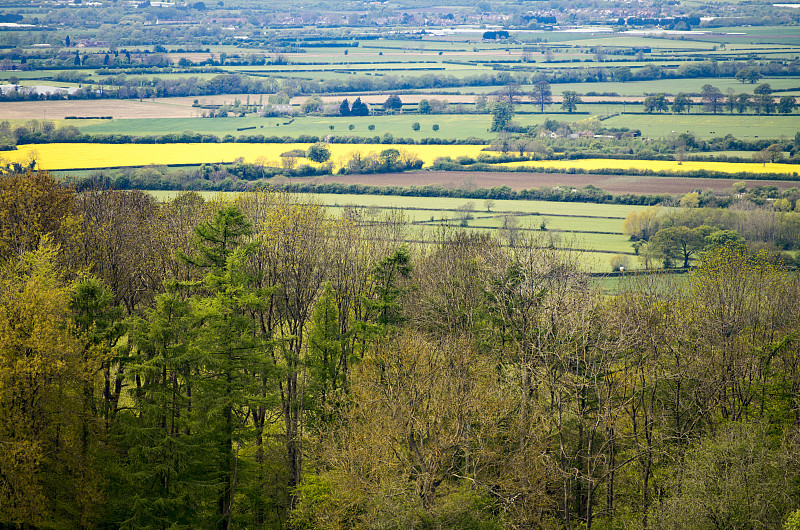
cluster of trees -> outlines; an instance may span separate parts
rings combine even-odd
[[[361,101],[362,100],[358,96],[351,106],[346,98],[340,103],[339,114],[342,116],[367,116],[370,114],[369,107]]]
[[[398,172],[408,170],[416,170],[421,169],[423,162],[417,155],[401,149],[389,148],[376,153],[365,154],[359,151],[354,151],[349,154],[339,171],[340,174],[364,174],[388,172]]]
[[[745,203],[739,203],[727,209],[713,208],[698,208],[699,194],[695,192],[686,195],[681,201],[682,208],[668,213],[656,205],[637,212],[631,212],[624,221],[623,232],[631,237],[633,249],[648,269],[661,262],[665,268],[679,267],[688,268],[693,261],[701,259],[702,255],[728,245],[750,245],[754,248],[766,248],[780,257],[785,263],[794,265],[797,261],[790,252],[778,254],[778,250],[791,251],[800,248],[800,211],[792,213],[791,208],[800,196],[795,189],[794,194],[774,202],[785,202],[786,210],[776,208],[771,205],[760,207]]]
[[[795,96],[784,95],[776,102],[771,86],[767,82],[754,87],[753,94],[739,93],[730,88],[726,96],[720,89],[710,84],[703,85],[700,95],[703,111],[716,114],[725,110],[732,114],[736,111],[741,115],[751,108],[755,114],[772,114],[776,112],[783,114],[792,114],[798,105]],[[679,93],[674,96],[671,106],[664,92],[645,97],[643,105],[646,113],[671,111],[675,113],[691,112],[691,107],[695,104],[691,94]]]
[[[383,106],[384,111],[392,113],[402,111],[403,104],[402,101],[398,95],[395,94],[390,96],[384,101]]]
[[[524,92],[519,84],[511,83],[502,89],[499,93],[498,100],[489,107],[492,118],[491,130],[495,132],[502,131],[516,131],[521,129],[512,121],[515,113],[514,105],[526,97],[543,113],[552,103],[552,92],[550,84],[546,81],[540,81],[534,84],[530,93]],[[574,91],[563,91],[561,109],[569,113],[576,112],[578,104],[582,103],[581,95]]]
[[[721,520],[732,527],[780,526],[800,505],[797,492],[800,395],[800,321],[794,307],[800,285],[770,254],[728,244],[708,254],[680,289],[661,276],[632,277],[614,297],[601,294],[577,268],[574,256],[508,224],[500,237],[443,230],[424,245],[409,247],[397,216],[381,217],[367,209],[352,208],[334,219],[321,207],[278,193],[243,194],[233,202],[205,201],[191,193],[159,205],[144,194],[95,188],[76,194],[43,173],[2,175],[0,228],[0,444],[0,520],[4,525],[49,527],[464,528],[615,526],[714,528]]]

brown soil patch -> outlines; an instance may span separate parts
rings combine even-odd
[[[181,118],[196,117],[198,113],[197,109],[184,106],[147,101],[129,100],[68,100],[66,101],[48,101],[8,102],[0,105],[0,119],[63,119],[67,116],[111,116],[116,119],[155,118]]]
[[[517,190],[559,185],[580,188],[590,184],[614,194],[666,194],[681,195],[699,189],[710,189],[717,192],[729,192],[733,183],[741,179],[716,179],[681,177],[628,176],[581,174],[538,173],[469,172],[420,171],[406,173],[363,175],[337,175],[316,179],[315,182],[339,182],[347,184],[362,184],[380,186],[415,186],[438,185],[450,188],[489,188],[507,186]],[[763,185],[774,185],[781,189],[797,187],[800,183],[793,181],[761,180],[747,180],[748,187]],[[298,183],[307,179],[291,179]]]

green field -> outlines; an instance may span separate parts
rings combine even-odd
[[[589,92],[606,93],[616,93],[623,96],[640,96],[648,94],[665,93],[673,95],[681,92],[699,94],[703,85],[710,84],[717,87],[725,94],[730,87],[737,93],[745,92],[751,94],[757,85],[753,84],[744,84],[734,78],[694,78],[690,79],[664,79],[643,81],[588,83],[567,83],[551,84],[552,94],[559,94],[566,90],[575,91],[581,94],[585,94]],[[764,78],[758,83],[769,83],[773,90],[796,89],[796,93],[800,93],[800,77],[782,77],[780,78]],[[529,90],[533,87],[525,86],[524,90]]]
[[[93,134],[114,134],[153,135],[179,133],[189,130],[197,132],[222,136],[229,134],[236,136],[246,134],[262,134],[266,136],[289,136],[310,135],[325,136],[331,134],[370,137],[389,133],[396,137],[419,139],[433,137],[463,139],[474,137],[495,136],[487,132],[491,123],[491,115],[465,115],[447,114],[443,115],[400,115],[376,117],[301,117],[288,124],[289,118],[264,118],[256,117],[234,118],[197,118],[110,120],[99,120],[81,127],[82,132]],[[420,131],[414,131],[411,125],[416,122],[420,122]],[[432,130],[433,124],[438,124],[441,129],[437,132]],[[236,131],[246,127],[257,127],[244,131]],[[375,129],[370,132],[369,125],[375,125]],[[349,125],[355,126],[351,131]]]
[[[791,138],[800,130],[800,116],[765,116],[728,114],[710,115],[671,115],[640,114],[634,115],[626,114],[613,117],[603,122],[606,127],[626,127],[640,129],[644,137],[653,137],[666,136],[673,132],[690,132],[697,137],[706,139],[730,134],[736,137],[746,139],[759,138]]]
[[[405,114],[401,115],[357,117],[297,117],[289,124],[289,118],[263,118],[257,117],[233,118],[175,118],[98,120],[76,123],[83,132],[93,134],[127,134],[136,136],[169,134],[189,131],[220,136],[231,135],[297,136],[302,135],[326,136],[330,134],[369,137],[391,134],[397,138],[445,138],[464,139],[472,137],[493,139],[497,134],[490,132],[491,116],[487,114],[454,114],[432,115]],[[706,114],[625,114],[603,121],[605,127],[625,127],[641,130],[645,137],[663,137],[675,132],[690,131],[700,139],[729,134],[742,138],[765,137],[771,138],[792,137],[800,128],[800,116],[765,116],[729,114],[710,115]],[[514,120],[522,126],[541,125],[548,118],[570,122],[584,120],[592,116],[642,109],[636,104],[580,104],[578,110],[582,114],[518,114]],[[411,125],[417,121],[420,125],[420,131],[414,131]],[[533,105],[522,105],[523,110],[532,111]],[[558,111],[560,106],[554,105],[547,110]],[[433,124],[439,125],[439,131],[433,131]],[[255,127],[241,132],[236,129]],[[374,130],[369,130],[369,125],[375,125]]]

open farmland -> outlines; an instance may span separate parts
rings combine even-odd
[[[710,84],[717,87],[724,93],[729,89],[733,89],[736,93],[745,92],[752,93],[754,86],[742,83],[735,79],[703,78],[692,78],[688,79],[666,79],[639,81],[611,82],[567,83],[551,84],[554,95],[566,90],[576,91],[580,93],[594,92],[601,93],[614,93],[624,96],[638,96],[651,94],[664,93],[673,95],[681,92],[699,94],[703,85]],[[773,89],[790,90],[790,93],[800,93],[800,80],[797,76],[786,78],[776,78],[762,79],[761,82],[769,83]]]
[[[153,114],[150,118],[74,122],[83,132],[91,134],[126,134],[139,136],[178,133],[190,130],[198,133],[236,136],[254,134],[283,136],[314,135],[323,137],[329,134],[373,137],[389,133],[396,137],[420,139],[430,137],[462,139],[473,137],[492,139],[498,134],[490,131],[491,114],[453,114],[427,115],[411,114],[357,117],[353,116],[304,116],[293,118],[264,118],[258,117],[198,118],[198,109],[187,107],[172,109],[183,116],[172,118],[168,114],[156,115],[162,107],[144,103],[132,106],[120,101],[120,110],[115,110],[114,102],[109,102],[106,111],[123,117],[129,108]],[[655,115],[638,113],[613,116],[602,123],[609,127],[624,127],[640,129],[645,137],[658,138],[690,130],[696,137],[706,139],[729,134],[742,138],[769,137],[793,137],[800,124],[798,117],[716,114]],[[570,122],[581,121],[597,115],[620,113],[637,105],[610,104],[581,104],[576,114],[531,113],[519,114],[513,120],[521,126],[541,125],[548,119]],[[531,104],[520,106],[530,113],[534,110]],[[420,131],[414,131],[411,125],[416,122],[420,124]],[[439,125],[439,131],[433,131],[433,125]],[[84,107],[86,113],[91,112],[90,108]]]
[[[235,136],[257,134],[268,136],[287,136],[312,135],[324,137],[330,134],[367,137],[382,136],[387,133],[397,137],[420,139],[430,137],[465,139],[470,137],[491,138],[496,134],[488,132],[492,116],[471,114],[467,115],[448,114],[444,115],[418,115],[370,116],[310,116],[294,118],[229,117],[225,118],[200,118],[129,120],[107,120],[90,122],[81,127],[81,131],[92,134],[129,134],[138,136],[179,133],[189,130],[200,133],[222,136],[229,134]],[[420,124],[420,131],[414,131],[411,125],[416,122]],[[439,125],[439,131],[433,131],[433,124]]]
[[[276,144],[220,143],[194,144],[97,144],[74,143],[70,144],[33,144],[20,146],[16,151],[7,152],[3,157],[8,161],[22,161],[35,158],[42,169],[59,170],[121,167],[138,167],[148,165],[183,165],[233,162],[237,159],[252,163],[281,167],[281,153],[296,149],[306,150],[311,144],[280,143]],[[744,172],[767,174],[797,174],[797,166],[774,163],[747,163],[597,159],[580,160],[557,160],[499,163],[498,167],[515,168],[547,168],[566,171],[573,169],[592,172],[602,169],[651,170],[677,173],[700,170],[733,174]],[[416,155],[427,167],[438,157],[478,156],[485,146],[477,145],[453,145],[329,144],[334,169],[342,165],[350,153],[357,152],[364,154],[377,153],[390,148]]]
[[[659,137],[666,136],[672,132],[679,133],[688,131],[700,138],[709,138],[730,134],[738,138],[792,138],[800,128],[800,118],[796,116],[766,116],[748,115],[744,116],[720,113],[715,115],[704,114],[700,115],[694,115],[690,114],[678,115],[673,114],[656,116],[652,114],[620,115],[609,118],[604,124],[610,127],[627,127],[640,129],[644,137]]]
[[[731,0],[385,2],[205,0],[9,0],[0,13],[0,528],[423,529],[703,529],[715,527],[800,530],[800,277],[800,4]]]

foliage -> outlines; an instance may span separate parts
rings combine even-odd
[[[0,443],[4,450],[0,451],[0,520],[13,525],[60,526],[93,525],[101,515],[102,495],[102,475],[93,466],[98,437],[102,432],[90,413],[94,403],[85,401],[84,389],[93,385],[103,351],[84,342],[70,320],[70,289],[63,281],[57,267],[58,249],[47,237],[43,237],[37,247],[5,262],[0,273]]]
[[[314,162],[319,163],[323,163],[329,160],[331,155],[330,151],[326,144],[320,143],[316,143],[309,147],[305,154],[308,159]]]
[[[666,112],[668,109],[668,103],[666,99],[665,94],[661,93],[651,96],[647,96],[644,101],[644,108],[645,112],[650,113],[655,112]]]
[[[75,198],[69,189],[62,187],[51,173],[44,171],[36,171],[31,169],[24,171],[0,172],[0,258],[7,258],[20,255],[38,248],[40,239],[46,234],[50,234],[53,242],[59,244],[65,244],[70,236],[70,227],[74,224]]]
[[[639,211],[633,211],[626,216],[623,226],[623,233],[630,236],[633,239],[647,240],[657,232],[660,225],[660,220],[661,210],[656,207],[650,207],[645,210]]]
[[[685,111],[689,112],[692,104],[692,99],[686,94],[681,92],[674,97],[672,107],[672,111],[677,113],[681,113]]]
[[[701,89],[701,96],[704,110],[708,112],[713,112],[715,115],[720,109],[724,97],[720,89],[709,84],[705,84]]]
[[[492,121],[491,128],[493,132],[502,131],[509,127],[514,115],[511,105],[507,103],[498,103],[492,106]]]
[[[513,216],[505,202],[490,209],[506,221],[494,231],[465,233],[448,223],[414,233],[396,211],[349,206],[336,217],[317,204],[278,192],[260,191],[206,202],[194,192],[164,203],[144,202],[139,194],[92,187],[73,203],[83,225],[67,242],[75,248],[101,247],[78,260],[72,247],[57,248],[42,234],[36,249],[5,258],[0,274],[0,444],[0,517],[5,525],[50,527],[457,528],[556,527],[691,527],[781,525],[800,503],[792,481],[797,464],[798,349],[797,280],[776,253],[740,239],[771,230],[795,238],[795,212],[698,208],[639,210],[624,223],[630,236],[646,238],[639,256],[662,256],[696,267],[686,275],[639,274],[627,267],[615,292],[599,292],[554,219],[546,232],[535,230],[541,214],[523,226],[524,213],[556,211],[538,203]],[[161,284],[139,281],[141,270],[113,257],[126,245],[135,247]],[[91,269],[123,286],[135,284],[149,293],[123,298],[84,271]],[[461,198],[450,200],[451,211],[470,215],[475,208]],[[583,223],[598,231],[620,220],[589,217]],[[484,189],[482,199],[504,199],[517,191]],[[378,159],[393,164],[402,153],[389,147]],[[577,203],[570,211],[593,215]]]
[[[540,108],[540,112],[544,112],[545,107],[549,106],[552,102],[551,91],[550,84],[546,81],[543,80],[536,83],[531,94],[532,103]],[[577,103],[577,100],[572,102]]]
[[[789,481],[785,472],[785,456],[769,434],[767,427],[761,424],[744,422],[725,425],[712,437],[698,444],[687,452],[684,475],[680,483],[680,491],[655,511],[655,528],[669,528],[686,525],[699,529],[719,528],[721,524],[738,528],[759,526],[778,527],[789,504],[788,494]]]
[[[580,95],[573,91],[563,91],[562,94],[562,103],[561,108],[566,111],[570,113],[574,112],[577,108],[577,104],[582,103]]]
[[[384,101],[383,106],[385,111],[398,111],[402,110],[402,106],[403,104],[399,96],[395,95],[391,95]]]

